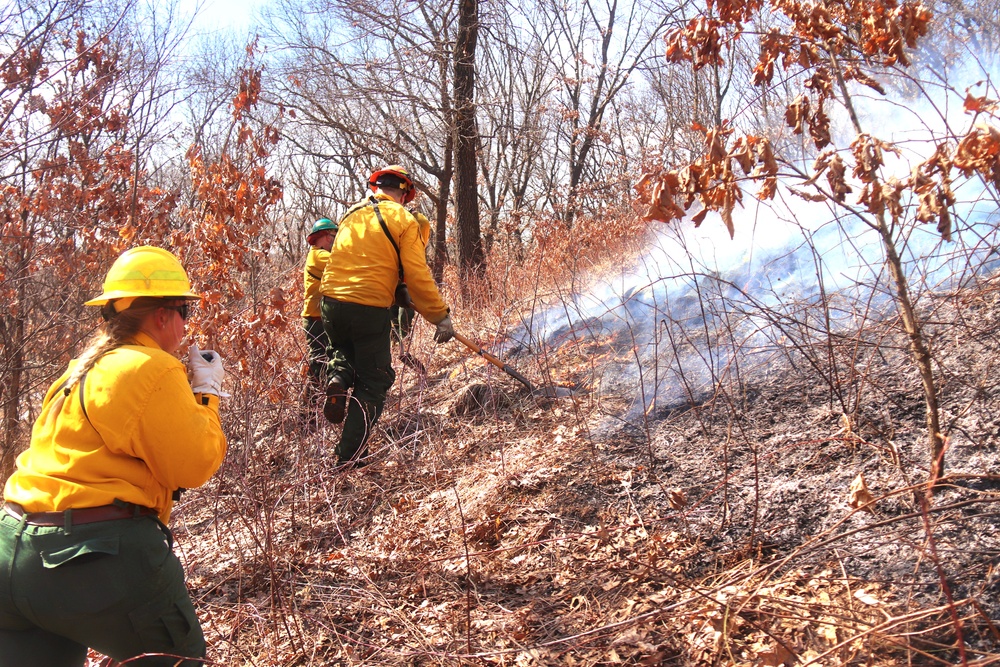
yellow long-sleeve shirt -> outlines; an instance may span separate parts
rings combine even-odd
[[[378,207],[389,231],[399,248],[399,257],[383,230],[369,200],[365,200],[351,207],[339,223],[339,228],[320,287],[321,294],[343,301],[387,308],[394,302],[394,293],[399,277],[399,262],[401,261],[408,290],[415,308],[425,319],[435,324],[444,319],[450,311],[441,296],[427,265],[425,251],[426,240],[421,233],[420,224],[408,210],[385,195],[377,195]]]
[[[304,305],[301,317],[321,317],[320,304],[321,300],[320,287],[324,271],[331,253],[323,248],[312,246],[307,256],[304,268]]]
[[[192,393],[183,363],[158,347],[150,337],[140,332],[133,344],[120,347],[102,356],[84,378],[82,401],[79,382],[65,395],[62,386],[75,365],[75,360],[47,392],[40,415],[33,426],[30,447],[17,458],[17,469],[6,482],[4,499],[22,505],[27,512],[52,511],[108,505],[116,499],[154,508],[165,524],[169,519],[174,489],[198,487],[206,482],[222,464],[227,445],[218,416],[218,396]]]

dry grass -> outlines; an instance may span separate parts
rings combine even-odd
[[[626,363],[628,355],[602,339],[571,340],[539,357],[519,357],[514,363],[536,383],[552,380],[579,389],[572,398],[542,400],[456,343],[433,346],[426,322],[418,325],[411,350],[429,369],[425,377],[404,366],[372,442],[378,460],[361,470],[336,468],[332,448],[339,428],[323,424],[310,429],[292,406],[249,401],[227,417],[232,449],[222,472],[205,488],[188,493],[175,514],[179,548],[208,637],[212,663],[222,665],[593,665],[614,664],[739,665],[986,664],[997,661],[998,562],[996,439],[988,416],[1000,391],[971,381],[973,370],[959,361],[969,345],[940,338],[939,359],[965,381],[975,409],[956,410],[954,449],[966,472],[924,506],[911,484],[922,463],[921,416],[905,365],[891,361],[903,344],[891,328],[873,333],[889,361],[864,376],[888,410],[864,412],[853,425],[830,407],[830,389],[818,378],[789,369],[725,391],[705,403],[627,418],[631,398],[604,391],[597,379],[606,363]],[[488,342],[514,320],[514,302],[461,302],[455,318],[460,329]],[[984,292],[940,321],[943,332],[959,320],[981,328],[977,364],[1000,358],[991,339],[997,309],[992,295]],[[538,264],[502,273],[523,299],[560,288],[553,270]],[[872,485],[875,513],[848,506],[847,485],[861,471]],[[565,265],[612,263],[624,244],[605,254],[564,259]]]

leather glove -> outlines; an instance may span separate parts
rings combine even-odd
[[[440,344],[447,342],[453,338],[455,334],[455,331],[450,316],[447,316],[436,325],[436,331],[434,335],[435,342]]]
[[[216,352],[211,350],[200,350],[196,344],[192,344],[189,348],[188,355],[188,369],[191,375],[192,392],[197,393],[213,394],[220,397],[229,396],[221,390],[225,374],[222,357]]]

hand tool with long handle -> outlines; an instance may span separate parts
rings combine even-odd
[[[526,386],[532,392],[536,391],[530,382],[520,373],[496,357],[484,350],[462,334],[455,333],[455,338],[471,350],[502,370],[506,373]]]

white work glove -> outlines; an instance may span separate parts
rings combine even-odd
[[[450,316],[447,316],[436,325],[436,330],[434,336],[435,342],[440,344],[447,342],[453,338],[455,334],[455,331]]]
[[[217,352],[210,350],[201,351],[196,344],[192,344],[188,351],[188,368],[191,378],[192,389],[194,393],[213,394],[220,397],[229,397],[226,393],[222,392],[222,385],[225,375],[222,358]]]

